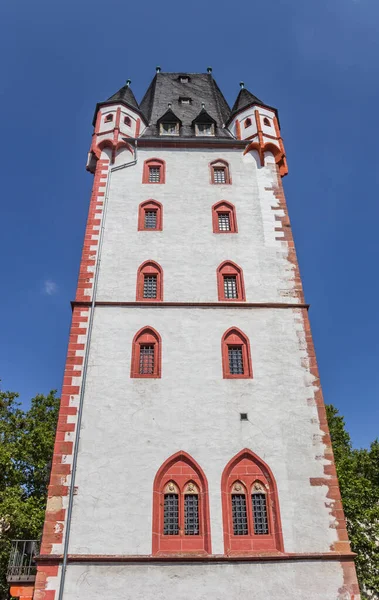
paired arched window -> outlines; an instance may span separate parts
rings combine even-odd
[[[275,480],[268,466],[250,450],[245,449],[234,457],[225,468],[222,478],[222,500],[225,553],[283,551],[283,546],[278,499]]]
[[[154,200],[148,200],[139,204],[138,221],[138,230],[155,231],[161,231],[163,227],[163,211],[162,204]]]
[[[136,301],[163,301],[163,274],[162,269],[159,264],[153,261],[146,261],[138,268],[137,279]]]
[[[153,554],[171,552],[186,552],[211,553],[208,498],[208,486],[206,478],[200,466],[186,453],[182,451],[169,458],[158,471],[154,481],[153,498]]]
[[[221,201],[212,206],[212,215],[213,233],[238,233],[237,224],[236,213],[234,205],[226,201]]]
[[[246,301],[242,268],[231,261],[224,261],[217,269],[217,275],[218,297],[219,301]]]
[[[147,326],[138,331],[133,340],[132,348],[131,371],[131,378],[161,378],[161,338],[159,334],[154,328]]]
[[[242,331],[235,327],[233,327],[226,331],[222,338],[222,362],[223,378],[232,379],[252,378],[253,375],[249,340],[247,337]]]
[[[147,159],[144,163],[142,183],[159,184],[165,184],[165,161],[157,158]]]
[[[105,122],[108,123],[113,121],[113,114],[107,114],[105,117]]]
[[[210,168],[211,184],[231,184],[230,170],[227,161],[220,159],[210,162]]]
[[[250,118],[247,118],[244,122],[244,127],[247,128],[251,126],[252,122]]]

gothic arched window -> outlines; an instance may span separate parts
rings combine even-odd
[[[251,126],[252,122],[250,118],[247,118],[244,122],[244,127],[247,128]]]
[[[146,261],[138,268],[137,280],[136,301],[163,301],[163,274],[162,269],[159,264],[153,261]]]
[[[234,553],[246,553],[278,551],[283,551],[283,545],[278,498],[275,480],[272,473],[267,465],[249,449],[245,449],[234,457],[225,468],[222,478],[222,499],[224,534],[225,554]]]
[[[177,553],[185,552],[204,553],[210,553],[210,533],[207,480],[201,468],[187,453],[181,451],[171,457],[160,467],[154,480],[153,499],[153,554],[170,552]]]
[[[266,126],[271,127],[271,125],[270,121],[266,116],[263,120],[263,124]]]
[[[253,378],[249,339],[236,327],[232,327],[223,335],[222,342],[222,360],[223,378],[238,379],[249,378]]]
[[[131,120],[129,116],[125,116],[124,119],[124,124],[128,126],[129,128],[131,125]]]
[[[132,347],[131,374],[132,378],[161,378],[161,338],[158,332],[151,327],[147,326],[138,331],[133,340]]]
[[[165,161],[157,158],[153,158],[145,161],[143,169],[143,178],[142,183],[157,184],[165,184]]]
[[[145,230],[148,231],[161,231],[163,227],[163,208],[161,203],[154,200],[148,200],[143,202],[139,205],[138,218],[138,230],[141,231]]]
[[[210,162],[211,180],[211,184],[231,184],[230,170],[227,161],[220,159]]]
[[[226,201],[221,201],[212,206],[212,215],[213,233],[238,233],[237,224],[236,213],[234,205]]]
[[[218,297],[219,301],[246,301],[245,294],[243,275],[242,269],[237,265],[231,261],[225,261],[217,268],[217,275]]]

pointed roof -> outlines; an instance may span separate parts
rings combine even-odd
[[[243,87],[240,91],[234,104],[231,112],[233,114],[243,109],[252,104],[264,104],[262,101],[245,88]]]
[[[182,122],[177,115],[173,112],[171,108],[169,108],[157,121],[157,123],[177,123],[182,124]]]
[[[202,109],[192,122],[191,124],[193,127],[195,123],[204,123],[204,124],[208,123],[212,123],[216,125],[217,123],[215,119],[211,117],[204,107]]]
[[[139,107],[138,103],[130,86],[130,80],[128,80],[125,85],[121,88],[114,94],[105,101],[97,103],[94,115],[93,122],[94,127],[96,123],[96,118],[98,111],[101,106],[105,106],[109,104],[121,103],[127,106],[142,116],[145,121],[147,119]]]

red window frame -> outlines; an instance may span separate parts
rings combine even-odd
[[[136,301],[151,302],[163,301],[163,272],[161,266],[153,260],[148,260],[143,263],[140,266],[137,273],[136,297]],[[145,275],[156,275],[157,281],[157,294],[156,298],[144,298],[144,279]]]
[[[107,123],[113,122],[113,118],[114,118],[112,113],[107,113],[109,114],[105,115],[104,122]]]
[[[243,270],[238,265],[231,261],[225,261],[221,263],[217,269],[217,276],[218,298],[219,301],[232,302],[241,302],[246,301],[244,281],[243,274]],[[237,298],[225,298],[224,279],[225,276],[236,276]]]
[[[264,117],[263,122],[264,125],[268,127],[272,127],[271,126],[270,120],[266,117]]]
[[[208,485],[204,472],[195,460],[183,450],[167,459],[159,469],[156,475],[153,486],[153,520],[152,543],[152,554],[194,553],[198,555],[211,554],[211,546]],[[179,492],[179,535],[164,535],[164,497],[166,486],[172,482]],[[198,489],[199,535],[184,535],[184,498],[186,487],[191,481]]]
[[[278,553],[284,551],[279,505],[277,488],[274,476],[265,462],[249,449],[244,449],[231,459],[225,468],[222,477],[222,504],[225,554],[253,554],[259,552],[273,552]],[[258,482],[265,489],[268,523],[268,534],[254,534],[252,499],[253,485]],[[246,493],[246,502],[248,526],[248,535],[234,535],[232,508],[232,492],[235,484],[241,484],[241,493]]]
[[[216,160],[211,162],[209,166],[210,168],[210,183],[216,185],[228,185],[232,183],[230,172],[229,163],[226,161],[222,159],[218,159]],[[225,172],[225,182],[220,184],[221,183],[216,183],[215,178],[215,168],[223,168]]]
[[[245,119],[244,124],[245,129],[251,126],[252,124],[252,122],[250,118],[246,118],[248,119]]]
[[[147,326],[139,330],[133,338],[132,347],[131,370],[131,378],[161,378],[161,338],[158,332],[154,328]],[[140,354],[140,349],[142,345],[154,345],[154,372],[151,374],[142,374],[139,372]]]
[[[226,331],[222,338],[221,345],[223,379],[248,379],[253,378],[253,374],[249,340],[247,337],[242,331],[235,327],[232,327]],[[229,360],[229,347],[235,346],[242,346],[242,357],[244,369],[244,374],[234,374],[230,373]]]
[[[161,231],[163,228],[163,207],[161,203],[152,199],[143,202],[139,205],[138,216],[138,231]],[[156,228],[145,228],[145,212],[153,210],[157,212],[156,224]]]
[[[151,158],[144,161],[142,183],[146,183],[152,185],[159,185],[165,183],[166,173],[166,164],[164,160],[157,158]],[[160,182],[149,182],[149,167],[155,167],[160,169]]]
[[[129,127],[131,127],[132,122],[130,117],[129,116],[125,116],[124,119],[124,124]]]
[[[235,206],[231,203],[226,201],[220,201],[212,206],[212,215],[213,233],[219,234],[223,234],[238,233],[236,214]],[[219,222],[218,217],[219,213],[228,213],[229,217],[230,227],[230,231],[224,231],[219,229]]]

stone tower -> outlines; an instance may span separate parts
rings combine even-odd
[[[45,523],[34,598],[38,600],[148,600],[153,599],[262,600],[358,600],[359,594],[341,503],[309,322],[282,184],[288,168],[277,112],[242,86],[231,110],[208,68],[208,73],[163,73],[159,69],[139,105],[128,83],[115,94],[96,106],[93,137],[87,167],[94,179],[72,320]]]

